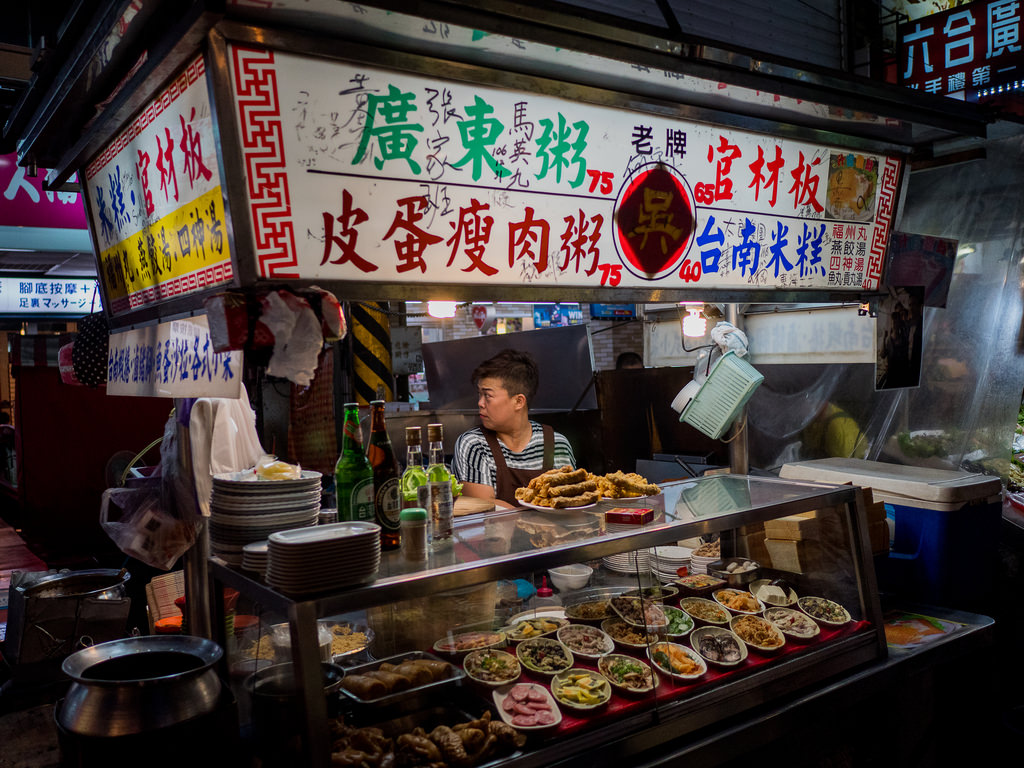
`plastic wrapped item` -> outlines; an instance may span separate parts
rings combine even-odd
[[[324,342],[319,320],[306,300],[285,291],[268,292],[261,302],[263,309],[260,320],[274,335],[274,347],[267,369],[269,375],[285,378],[301,386],[306,386],[311,382],[316,369],[318,354]]]
[[[748,340],[746,334],[727,321],[721,321],[710,331],[710,336],[716,347],[705,348],[700,350],[695,364],[693,380],[699,384],[703,384],[717,361],[729,351],[733,351],[737,357],[745,357],[748,352]]]
[[[186,476],[177,460],[178,443],[176,418],[172,416],[166,423],[161,449],[161,475],[138,487],[108,489],[103,493],[100,517],[101,527],[121,551],[155,568],[166,570],[173,568],[178,558],[190,548],[196,539],[199,517],[196,507],[191,477]]]
[[[246,296],[240,293],[234,292],[226,292],[217,294],[205,300],[204,305],[207,314],[210,336],[214,351],[218,353],[243,349],[249,339],[249,316]]]
[[[255,470],[258,477],[263,480],[275,480],[298,479],[302,478],[302,471],[300,466],[291,464],[278,460],[274,455],[264,454],[256,461]]]
[[[325,341],[332,342],[344,339],[347,333],[347,327],[345,317],[340,303],[333,293],[312,285],[306,294],[313,309],[321,319],[322,333]]]

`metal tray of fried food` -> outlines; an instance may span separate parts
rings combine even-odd
[[[366,707],[378,710],[392,710],[405,711],[425,706],[428,698],[436,701],[435,697],[439,690],[461,684],[466,675],[462,668],[428,652],[420,651],[411,651],[347,668],[345,678],[342,682],[341,693],[359,707]],[[411,684],[407,686],[403,684],[398,690],[388,690],[385,694],[371,697],[359,694],[353,680],[365,677],[367,672],[380,672],[383,664],[385,671],[400,667],[404,662],[427,660],[443,671],[429,682],[418,682],[401,673],[395,673],[407,678]]]

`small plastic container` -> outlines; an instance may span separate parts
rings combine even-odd
[[[533,602],[533,608],[538,609],[556,606],[560,608],[562,604],[560,599],[548,585],[546,575],[542,575],[542,586],[537,589]]]
[[[428,537],[429,527],[429,521],[426,509],[419,507],[403,509],[400,514],[400,529],[401,549],[404,559],[416,561],[427,561],[429,552]]]

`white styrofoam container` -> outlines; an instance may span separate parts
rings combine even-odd
[[[901,465],[850,458],[830,458],[785,464],[780,471],[780,478],[835,484],[851,483],[858,486],[871,488],[874,500],[940,511],[950,511],[958,509],[966,504],[982,501],[994,501],[1002,492],[1002,483],[999,478],[976,473]]]

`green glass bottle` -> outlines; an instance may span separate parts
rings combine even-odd
[[[359,419],[359,407],[357,403],[347,403],[343,406],[345,414],[342,447],[342,451],[336,466],[335,475],[339,521],[362,520],[374,521],[374,498],[373,469],[362,448],[362,435]]]
[[[419,508],[418,493],[418,488],[426,484],[427,478],[423,463],[422,440],[422,428],[418,426],[405,427],[405,437],[407,450],[406,467],[402,474],[400,482],[403,508]]]

